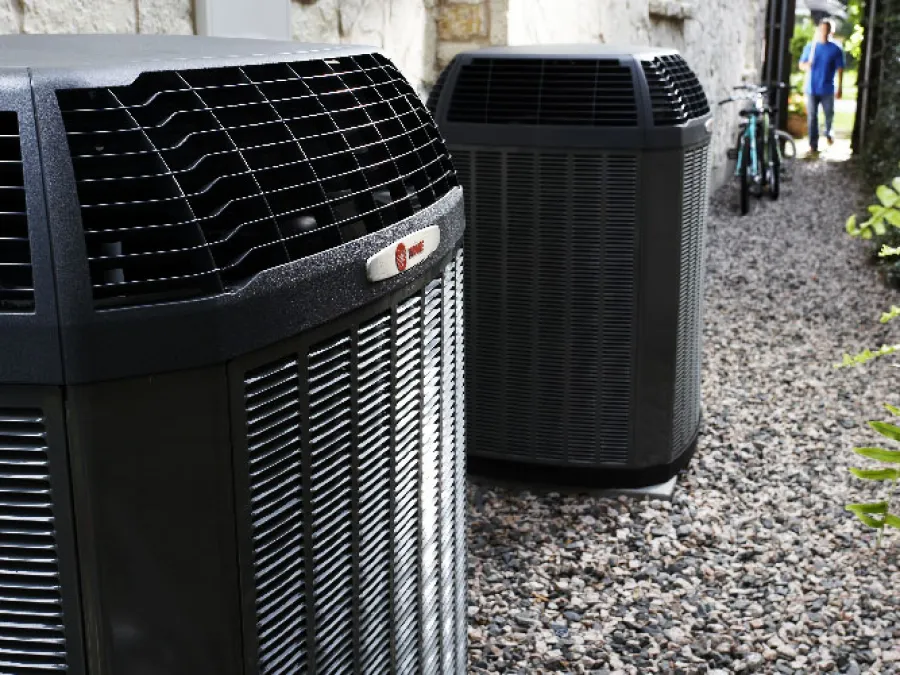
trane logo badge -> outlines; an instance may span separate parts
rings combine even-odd
[[[429,257],[438,247],[440,240],[440,230],[438,226],[431,226],[412,233],[406,236],[381,250],[369,258],[366,264],[367,279],[372,282],[384,280],[397,275],[413,267]]]

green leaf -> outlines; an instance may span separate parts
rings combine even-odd
[[[889,423],[877,421],[870,421],[869,426],[876,430],[881,435],[895,441],[900,441],[900,427]]]
[[[887,209],[883,206],[877,205],[869,205],[867,209],[873,218],[882,218]],[[864,225],[868,224],[868,222],[863,224]]]
[[[846,230],[848,234],[853,235],[858,234],[859,230],[857,226],[857,218],[855,214],[849,217],[846,222]]]
[[[884,526],[883,522],[864,513],[857,512],[851,510],[857,517],[860,520],[866,525],[875,529],[881,530]]]
[[[879,220],[873,224],[873,229],[876,235],[880,236],[884,236],[887,230],[883,220]]]
[[[896,416],[900,416],[900,408],[893,406],[889,404],[885,403],[884,405],[883,403],[884,408]]]
[[[881,184],[876,190],[876,195],[881,203],[886,207],[890,207],[894,205],[900,197],[894,190],[889,187]]]
[[[861,231],[860,236],[864,239],[868,240],[872,238],[872,233],[870,229],[866,229]]]
[[[894,178],[891,185],[896,192],[900,193],[900,176]]]
[[[900,307],[893,305],[888,312],[883,313],[879,319],[881,324],[887,323],[900,315]]]
[[[883,522],[885,526],[891,527],[896,529],[900,529],[900,517],[892,514],[886,514]]]
[[[895,463],[900,464],[900,451],[895,451],[874,447],[862,447],[852,449],[858,455],[886,463]]]
[[[845,506],[846,510],[856,513],[875,514],[883,514],[887,513],[889,505],[885,500],[880,502],[864,503],[852,503]]]
[[[884,244],[878,254],[881,258],[900,255],[900,247],[892,247]]]
[[[897,208],[892,208],[885,213],[885,218],[889,224],[895,227],[900,227],[900,210],[897,210]]]
[[[855,476],[861,479],[877,481],[892,480],[896,480],[900,475],[900,470],[891,468],[875,469],[866,469],[850,468],[849,471]]]
[[[871,360],[900,351],[900,345],[884,345],[875,352],[867,349],[855,355],[844,354],[842,363],[836,365],[835,368],[841,368],[852,367],[863,364]]]
[[[876,188],[876,195],[881,204],[889,208],[893,206],[900,198],[897,192],[890,187],[885,185],[881,185]]]

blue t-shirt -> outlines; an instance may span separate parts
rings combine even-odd
[[[824,43],[816,43],[811,70],[808,74],[805,89],[805,93],[819,96],[833,94],[835,93],[835,75],[837,70],[845,68],[844,53],[841,47],[831,41]],[[812,50],[812,44],[808,44],[804,49],[800,62],[805,63],[809,61]]]

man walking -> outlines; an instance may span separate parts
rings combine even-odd
[[[818,111],[821,104],[825,117],[825,137],[830,146],[833,142],[832,129],[835,95],[839,100],[842,96],[842,81],[845,64],[844,53],[841,47],[830,40],[832,27],[830,22],[824,20],[817,27],[814,42],[806,46],[800,60],[800,68],[807,73],[805,89],[807,100],[810,151],[809,156],[813,158],[818,156],[819,129],[818,124]],[[835,77],[837,73],[837,90],[835,91]]]

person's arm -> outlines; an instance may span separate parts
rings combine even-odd
[[[800,71],[806,72],[810,70],[810,59],[811,45],[806,45],[802,53],[799,64]]]
[[[837,72],[837,81],[836,98],[841,99],[843,94],[842,90],[844,67],[845,69],[845,58],[843,49],[840,49]]]

